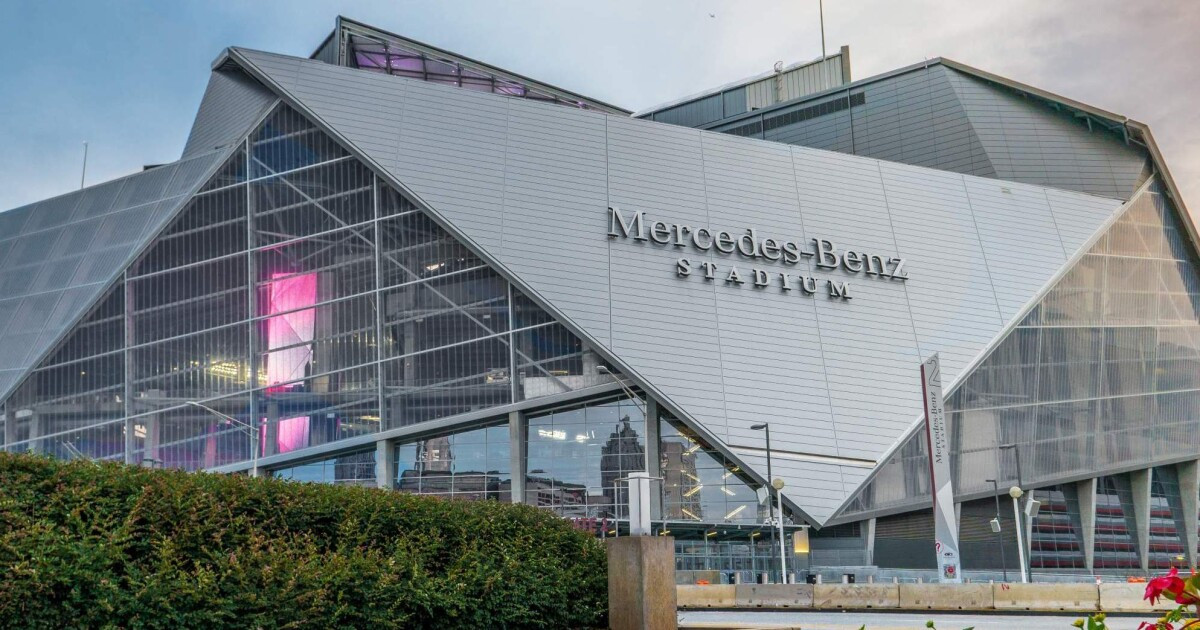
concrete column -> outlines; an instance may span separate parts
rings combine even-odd
[[[39,415],[31,410],[25,410],[28,412],[29,434],[29,439],[28,448],[29,452],[38,453],[43,452],[43,445],[39,439],[43,433],[43,428],[41,419]]]
[[[1182,539],[1187,549],[1187,555],[1189,566],[1196,567],[1198,562],[1197,549],[1200,544],[1198,537],[1198,530],[1200,526],[1198,515],[1200,508],[1200,461],[1195,460],[1178,464],[1176,468],[1181,496],[1181,505],[1183,514],[1184,528]]]
[[[866,528],[865,537],[866,535],[865,546],[866,554],[865,561],[868,566],[872,566],[875,564],[874,559],[874,554],[876,531],[876,518],[869,518],[866,523]]]
[[[525,491],[527,448],[527,422],[524,413],[517,411],[509,412],[510,462],[510,471],[511,483],[510,488],[511,502],[515,504],[525,503]]]
[[[660,435],[658,417],[658,403],[652,398],[647,395],[646,404],[645,461],[645,470],[652,477],[661,477]],[[663,481],[654,479],[651,483],[651,518],[655,520],[662,520],[662,495]]]
[[[391,490],[395,488],[395,449],[393,443],[389,440],[380,440],[376,442],[375,469],[376,483],[377,487]]]
[[[269,456],[277,454],[278,446],[278,436],[280,417],[279,405],[275,400],[267,403],[267,416],[263,439],[263,443],[260,447],[261,456]]]
[[[144,446],[142,460],[139,464],[153,468],[161,466],[161,462],[159,446],[161,442],[161,425],[159,416],[155,414],[144,416],[145,430]]]
[[[1086,568],[1090,570],[1094,570],[1096,510],[1096,501],[1097,479],[1094,478],[1082,481],[1076,483],[1076,489],[1081,516],[1082,541]]]
[[[15,414],[3,414],[4,424],[4,440],[5,450],[9,450],[10,445],[16,441],[16,423]]]
[[[613,630],[675,630],[677,626],[677,608],[674,553],[674,538],[670,536],[624,536],[606,539],[608,564],[609,628]]]
[[[1142,570],[1148,570],[1149,534],[1151,495],[1152,469],[1130,472],[1130,479],[1136,526],[1136,534],[1139,562]]]

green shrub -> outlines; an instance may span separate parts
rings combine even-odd
[[[547,628],[603,627],[606,623],[607,582],[605,553],[598,541],[551,514],[534,508],[489,502],[448,501],[368,488],[344,487],[210,474],[197,474],[85,462],[62,463],[36,456],[0,454],[0,628],[120,627],[125,628],[324,628],[328,627]]]

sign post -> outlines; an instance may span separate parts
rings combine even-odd
[[[949,457],[949,437],[943,404],[940,374],[940,359],[936,353],[921,365],[927,443],[930,463],[930,485],[933,490],[935,529],[935,549],[940,580],[947,583],[961,583],[957,521]]]

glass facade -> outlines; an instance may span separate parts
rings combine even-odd
[[[530,99],[585,109],[595,107],[588,103],[561,93],[488,70],[482,67],[464,63],[447,55],[440,55],[399,39],[385,37],[380,33],[351,32],[347,38],[348,65],[355,68],[473,90]]]
[[[1041,503],[1040,508],[1030,527],[1030,567],[1040,569],[1082,569],[1086,567],[1083,537],[1083,527],[1076,487],[1072,485],[1060,485],[1033,490],[1033,498]]]
[[[625,484],[619,481],[633,472],[646,471],[646,420],[642,404],[626,398],[619,398],[529,416],[527,423],[527,465],[525,481],[525,503],[551,509],[565,517],[611,519],[628,517],[623,507],[627,502]]]
[[[261,457],[280,454],[499,405],[574,391],[613,381],[596,354],[399,193],[386,184],[293,109],[279,105],[122,275],[96,307],[5,401],[7,448],[137,462],[191,470],[247,462],[256,444]]]
[[[1099,569],[1135,569],[1140,567],[1137,539],[1136,513],[1130,481],[1128,475],[1103,476],[1097,480],[1096,502],[1095,549],[1094,568]]]
[[[763,523],[771,514],[766,492],[759,484],[751,481],[736,464],[727,460],[722,453],[704,444],[698,436],[669,415],[664,412],[660,415],[660,475],[663,479],[661,514],[665,521],[717,523]]]
[[[1152,569],[1166,569],[1172,567],[1185,568],[1189,565],[1185,539],[1182,535],[1186,530],[1182,499],[1177,471],[1174,466],[1160,466],[1152,470],[1149,516],[1149,557],[1148,566]]]
[[[1195,256],[1169,203],[1153,184],[1130,202],[1121,216],[947,399],[955,490],[961,494],[989,494],[991,478],[1000,479],[1002,486],[1015,484],[1041,486],[1114,468],[1186,457],[1200,451],[1200,276]],[[842,513],[866,516],[877,510],[926,504],[929,500],[927,456],[924,435],[917,431],[888,459]]]
[[[512,485],[509,428],[507,424],[460,432],[399,445],[396,449],[397,470],[394,487],[399,491],[470,500],[492,500],[511,502]]]
[[[374,449],[325,459],[301,463],[272,471],[272,475],[278,478],[301,482],[370,486],[374,486],[376,478]]]

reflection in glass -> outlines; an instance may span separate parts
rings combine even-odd
[[[660,471],[663,478],[662,513],[665,520],[692,521],[710,523],[763,523],[768,515],[768,506],[765,493],[743,473],[737,465],[728,461],[718,450],[706,447],[699,437],[664,412],[660,416]]]
[[[469,500],[493,500],[503,502],[511,502],[510,440],[508,425],[500,425],[431,438],[396,446],[396,489],[405,492]]]
[[[645,416],[640,406],[626,397],[604,402],[593,402],[581,407],[568,408],[528,418],[527,447],[526,503],[551,509],[563,516],[574,518],[625,518],[626,490],[622,487],[614,488],[614,483],[632,472],[645,471]]]

